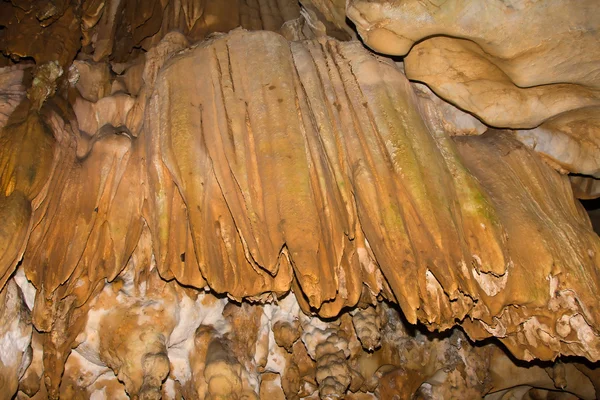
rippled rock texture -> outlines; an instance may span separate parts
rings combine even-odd
[[[600,5],[595,1],[552,1],[548,2],[495,0],[488,2],[465,0],[430,1],[348,0],[347,15],[355,24],[365,44],[379,52],[403,56],[408,78],[427,84],[440,97],[475,115],[488,125],[499,128],[528,129],[520,132],[523,142],[545,156],[556,168],[598,179],[598,127],[595,118],[600,97],[600,48],[597,44],[600,25]],[[598,196],[597,190],[584,190],[581,197]],[[328,6],[333,7],[335,2],[329,0]]]
[[[340,20],[340,4],[314,1],[302,8],[294,1],[232,2],[94,2],[54,4],[48,28],[72,10],[82,20],[77,60],[52,58],[53,47],[28,47],[28,60],[0,69],[0,302],[0,396],[20,398],[200,399],[307,398],[536,398],[557,390],[563,395],[594,399],[600,382],[594,363],[600,359],[599,269],[600,241],[576,195],[592,197],[597,155],[592,148],[575,158],[570,150],[596,138],[594,105],[545,119],[536,129],[495,129],[443,100],[422,84],[410,83],[413,48],[402,64],[372,53],[359,42],[329,38],[327,34],[350,35]],[[349,2],[348,16],[361,19],[394,8],[378,2]],[[402,48],[380,32],[367,37],[363,25],[357,31],[377,50],[378,36],[395,49]],[[546,134],[562,139],[554,146],[534,145]],[[34,1],[13,14],[40,10]],[[37,14],[31,25],[43,27],[47,20]],[[586,175],[567,177],[576,164]],[[25,57],[5,46],[4,53]],[[576,83],[590,91],[593,82]]]

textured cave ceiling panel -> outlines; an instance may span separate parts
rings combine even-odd
[[[57,115],[55,110],[45,109],[43,113],[39,113],[39,108],[47,98],[55,92],[55,79],[62,69],[52,62],[37,69],[33,80],[27,77],[29,71],[14,67],[2,68],[2,107],[7,113],[0,136],[0,209],[2,210],[3,228],[0,232],[0,261],[0,285],[4,286],[23,254],[25,245],[34,219],[33,211],[39,204],[49,188],[49,182],[55,168],[60,162],[65,151],[62,147],[56,145],[57,141],[65,143],[70,135],[64,131],[62,121]],[[31,87],[26,91],[20,91],[23,83],[31,80]],[[57,131],[54,135],[53,128]]]
[[[355,310],[328,321],[305,315],[292,295],[285,296],[276,304],[237,304],[210,294],[184,288],[174,281],[166,282],[160,278],[152,264],[149,236],[146,231],[130,262],[114,282],[106,284],[91,303],[86,324],[66,362],[58,393],[61,398],[92,398],[103,395],[110,399],[147,398],[207,398],[285,399],[314,398],[331,399],[343,396],[350,399],[410,399],[415,394],[428,398],[499,398],[507,393],[544,394],[559,389],[585,400],[596,398],[595,375],[584,364],[574,363],[527,367],[518,366],[496,345],[473,346],[460,331],[453,330],[434,339],[408,325],[397,310],[384,302]],[[47,388],[38,381],[44,371],[39,334],[33,333],[31,363],[21,379],[19,398],[24,395],[48,398]]]
[[[235,299],[268,300],[293,290],[303,311],[326,317],[336,317],[344,307],[352,308],[362,299],[371,304],[379,294],[399,304],[410,323],[421,321],[431,329],[446,329],[461,321],[472,338],[500,337],[517,357],[551,359],[561,353],[600,359],[598,344],[597,271],[600,243],[583,211],[575,205],[567,178],[559,176],[507,133],[489,133],[481,137],[458,139],[457,146],[440,126],[423,122],[412,87],[394,63],[372,55],[359,44],[325,39],[291,43],[275,33],[237,31],[180,51],[186,40],[179,34],[168,35],[147,58],[141,92],[135,99],[120,92],[93,102],[76,97],[73,112],[61,110],[59,99],[47,102],[38,113],[34,100],[28,112],[14,113],[13,121],[2,130],[2,219],[14,219],[2,233],[4,283],[10,275],[27,241],[22,267],[37,290],[32,318],[37,330],[48,332],[44,362],[54,367],[49,388],[58,391],[60,372],[91,300],[102,288],[104,280],[114,281],[143,241],[150,241],[159,276],[199,289],[206,287]],[[53,91],[38,89],[39,97]]]
[[[279,31],[286,22],[300,18],[300,6],[296,0],[134,0],[30,0],[26,1],[0,1],[0,51],[15,60],[32,57],[38,64],[56,60],[63,67],[68,66],[81,48],[83,55],[90,56],[97,62],[108,58],[117,62],[124,62],[130,59],[132,54],[139,54],[156,44],[170,31],[177,30],[193,41],[204,39],[208,35],[215,32],[227,32],[239,26],[247,29]]]
[[[416,109],[409,83],[392,64],[375,58],[355,43],[346,45],[333,41],[289,43],[276,35],[235,33],[175,57],[162,71],[146,113],[149,131],[156,133],[149,143],[149,180],[153,193],[169,193],[160,183],[174,181],[185,203],[196,249],[206,249],[198,255],[200,268],[212,288],[236,297],[287,290],[293,273],[293,281],[306,297],[305,309],[312,307],[325,316],[336,315],[343,306],[353,306],[359,300],[363,281],[372,281],[371,251],[410,321],[416,321],[418,311],[423,320],[445,327],[466,315],[472,303],[457,287],[468,293],[479,291],[470,271],[444,267],[480,256],[482,273],[504,274],[509,261],[504,258],[502,229],[470,174],[455,173],[468,188],[459,197],[447,164],[455,168],[456,158],[444,159],[434,138],[428,133]],[[156,197],[155,232],[161,232],[161,222],[167,223],[172,200]],[[451,305],[447,297],[427,299],[427,280],[440,280],[456,301]],[[185,71],[212,79],[176,80]],[[265,51],[265,57],[248,61],[246,52]],[[156,238],[161,249],[169,246],[160,242],[172,237],[167,231]],[[368,285],[374,295],[384,287],[381,281]],[[406,282],[417,282],[421,290],[414,290]],[[461,215],[460,228],[454,218],[454,213]],[[469,238],[457,233],[464,230],[471,233]],[[159,270],[164,254],[158,255]]]
[[[456,138],[459,152],[465,164],[485,189],[506,230],[508,251],[511,256],[512,267],[505,280],[491,279],[490,284],[501,284],[502,288],[494,298],[494,304],[504,304],[505,308],[495,316],[491,325],[482,314],[478,329],[485,336],[494,331],[518,358],[530,359],[529,346],[536,346],[536,357],[546,358],[543,353],[549,354],[559,343],[578,352],[573,346],[587,347],[586,339],[579,345],[569,339],[588,337],[597,340],[597,333],[588,330],[588,322],[592,326],[597,323],[597,300],[588,300],[590,315],[576,304],[587,302],[571,297],[576,293],[594,296],[599,281],[598,260],[598,236],[590,230],[589,218],[581,205],[573,201],[568,178],[555,173],[508,133],[492,132],[482,136],[470,138]],[[464,326],[472,337],[478,337],[468,319]],[[598,353],[598,346],[590,342],[589,352]],[[477,304],[471,314],[474,318],[479,315]],[[525,307],[519,307],[525,298],[530,299]],[[515,184],[527,190],[514,191]],[[589,268],[574,267],[588,264]],[[513,325],[515,321],[521,321],[517,326]]]
[[[382,53],[404,56],[406,74],[409,79],[425,83],[438,95],[447,101],[475,115],[490,127],[533,130],[519,133],[524,143],[543,154],[560,171],[598,177],[597,161],[600,157],[597,144],[600,134],[593,114],[600,101],[600,48],[598,44],[600,5],[597,1],[557,1],[544,2],[495,0],[488,2],[465,0],[430,1],[348,0],[347,13],[366,45]]]
[[[186,203],[191,237],[202,254],[197,254],[198,264],[210,286],[219,292],[227,292],[234,297],[257,296],[270,291],[287,292],[294,275],[294,285],[299,285],[311,306],[318,308],[327,302],[321,311],[324,315],[336,315],[343,306],[353,306],[359,299],[364,281],[370,283],[373,293],[378,294],[384,284],[379,274],[364,268],[375,268],[369,256],[370,250],[361,234],[357,237],[356,218],[348,177],[343,165],[328,163],[327,158],[344,159],[347,151],[338,145],[341,126],[324,126],[330,136],[318,135],[315,124],[326,124],[325,113],[330,105],[321,91],[316,99],[322,121],[310,121],[315,114],[304,91],[314,90],[320,76],[315,68],[298,77],[293,55],[308,68],[313,59],[306,45],[292,46],[280,36],[262,32],[252,35],[239,31],[228,37],[204,44],[173,59],[160,73],[146,113],[148,130],[156,133],[148,140],[149,180],[153,192],[173,194],[173,199],[156,197],[153,223],[160,253],[156,258],[160,269],[169,250],[170,214],[178,203]],[[320,44],[314,42],[312,47],[323,69],[326,62],[334,63],[331,53],[322,51]],[[163,182],[173,182],[180,190],[163,187]],[[190,80],[175,79],[186,70]],[[248,58],[254,52],[265,54],[262,58]],[[305,78],[308,87],[302,86],[301,78]]]
[[[173,30],[178,30],[194,41],[203,39],[209,34],[215,32],[227,32],[239,26],[248,29],[278,31],[286,21],[294,20],[300,16],[300,7],[296,1],[288,0],[270,0],[266,1],[238,0],[209,1],[205,0],[138,0],[134,1],[114,0],[97,1],[90,1],[90,12],[84,15],[84,38],[83,45],[91,44],[94,48],[94,60],[98,61],[108,56],[117,61],[125,61],[136,45],[147,49],[160,41],[164,35]]]
[[[572,185],[573,191],[577,198],[584,199],[594,199],[600,197],[600,179],[593,179],[595,178],[579,175],[572,175],[569,177]]]
[[[483,56],[483,51],[474,41],[445,37],[434,37],[417,44],[405,58],[405,72],[410,79],[427,83],[441,97],[478,116],[487,124],[491,126],[511,128],[533,128],[555,115],[589,106],[597,106],[600,102],[600,91],[594,87],[568,82],[565,77],[555,77],[560,80],[557,84],[550,80],[546,82],[527,82],[525,86],[517,86],[506,72]]]
[[[32,359],[32,351],[29,346],[31,341],[32,329],[29,309],[23,300],[20,290],[15,280],[10,280],[0,292],[0,319],[2,323],[0,326],[0,343],[1,347],[0,358],[0,374],[1,378],[0,387],[3,393],[3,398],[10,398],[17,390],[19,384],[19,380],[25,373]]]
[[[417,97],[420,111],[430,130],[442,130],[451,136],[479,135],[487,131],[488,127],[481,122],[474,116],[441,99],[425,85],[417,82],[410,82]]]
[[[72,65],[68,70],[70,83],[74,83],[77,90],[80,94],[82,98],[91,102],[96,102],[100,99],[110,94],[113,90],[113,85],[111,85],[111,74],[109,65],[106,63],[97,63],[90,60],[86,61],[80,60],[74,60]]]
[[[554,1],[549,2],[495,0],[487,4],[472,0],[457,0],[424,2],[416,0],[393,1],[385,0],[348,0],[347,15],[353,21],[366,44],[382,53],[398,55],[406,55],[415,43],[431,36],[446,36],[467,39],[479,45],[481,56],[488,59],[505,72],[517,86],[526,87],[554,83],[565,82],[599,88],[597,64],[599,55],[597,51],[598,3],[594,1]]]
[[[513,362],[497,344],[473,345],[470,339],[498,338],[517,359],[551,361],[562,354],[600,361],[600,271],[600,242],[583,207],[574,199],[599,197],[597,17],[598,6],[592,1],[551,3],[493,1],[484,8],[471,1],[348,1],[348,12],[366,43],[377,51],[406,56],[403,63],[375,55],[359,43],[332,39],[353,37],[345,19],[346,1],[292,0],[159,0],[28,1],[0,2],[0,50],[10,58],[0,70],[0,305],[0,399],[61,398],[312,399],[481,398],[543,398],[556,389],[585,400],[599,398],[600,377],[593,364],[575,362],[528,365]]]
[[[26,64],[18,64],[13,66],[0,68],[0,127],[4,127],[7,123],[10,116],[21,102],[25,99],[28,82],[32,78],[27,78],[30,73],[32,65],[30,65]]]
[[[51,61],[56,61],[63,67],[69,64],[75,57],[80,47],[81,23],[76,5],[67,0],[52,1],[40,0],[33,0],[29,1],[16,1],[12,2],[4,1],[0,2],[0,27],[2,27],[0,38],[0,50],[5,55],[17,60],[21,58],[33,58],[37,64],[41,64]]]
[[[591,178],[600,178],[600,107],[587,107],[560,114],[546,121],[536,128],[529,130],[520,130],[517,134],[518,139],[562,168],[568,171],[576,171],[581,174],[585,174]]]
[[[347,22],[346,15],[346,0],[299,0],[305,10],[316,13],[320,21],[326,25],[327,35],[341,40],[354,39],[358,38],[355,31]]]

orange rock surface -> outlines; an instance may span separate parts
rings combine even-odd
[[[402,63],[374,54],[357,41],[336,40],[326,34],[351,35],[341,20],[341,2],[265,0],[213,1],[90,1],[66,2],[2,3],[0,49],[10,57],[0,75],[0,398],[230,399],[287,398],[534,398],[559,389],[566,396],[594,399],[600,383],[594,363],[600,360],[600,240],[577,197],[596,198],[597,150],[581,144],[596,141],[595,106],[548,114],[535,130],[497,130],[455,107],[409,79],[443,64],[427,62],[415,70],[415,50],[446,40],[445,52],[461,40],[434,37],[416,45]],[[350,0],[349,16],[364,23],[386,7]],[[516,126],[530,111],[517,106],[522,115],[504,115]],[[388,36],[366,35],[362,24],[359,31],[370,45]],[[541,98],[555,105],[555,82]],[[483,100],[471,95],[467,101],[487,109]],[[470,59],[454,51],[457,62]],[[574,169],[586,175],[565,176]]]

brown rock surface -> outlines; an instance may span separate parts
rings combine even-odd
[[[335,316],[342,307],[355,305],[370,272],[363,258],[367,243],[410,322],[420,319],[434,327],[448,327],[468,315],[490,322],[510,304],[546,304],[535,289],[517,300],[499,301],[497,294],[523,292],[504,289],[510,269],[523,270],[525,263],[516,262],[525,250],[512,250],[506,236],[514,222],[502,219],[489,198],[491,189],[483,188],[463,166],[444,131],[429,132],[419,114],[410,84],[392,64],[374,57],[355,44],[325,40],[290,44],[277,34],[235,32],[177,55],[161,70],[145,108],[145,128],[137,138],[118,131],[99,131],[92,136],[86,153],[75,157],[80,161],[51,178],[63,188],[61,192],[50,191],[41,205],[54,219],[45,218],[33,228],[24,267],[35,287],[43,287],[47,297],[74,276],[87,281],[79,301],[84,303],[99,279],[116,277],[136,245],[144,222],[142,209],[148,206],[147,218],[155,247],[169,252],[193,242],[195,255],[187,258],[185,250],[175,252],[185,266],[180,278],[190,284],[197,268],[212,289],[236,298],[257,298],[288,292],[292,280],[312,308],[324,316]],[[589,235],[589,245],[580,240],[569,252],[591,254],[587,257],[564,256],[560,264],[568,271],[581,262],[587,278],[596,259],[597,237]],[[538,166],[544,186],[556,188],[568,205],[570,192],[549,172]],[[185,204],[189,233],[176,234],[173,213]],[[521,150],[521,171],[514,181],[531,188],[525,170],[536,158]],[[594,348],[577,351],[555,346],[550,353],[531,348],[537,354],[574,353],[597,358]],[[551,215],[557,227],[575,225],[579,213]],[[163,253],[156,254],[157,268],[167,279],[175,276]],[[109,118],[93,127],[127,123],[127,117]],[[270,49],[263,58],[248,61],[244,54]],[[594,304],[586,305],[588,323],[594,329]],[[580,288],[574,292],[584,300],[592,288]],[[468,168],[483,168],[483,175],[488,176],[489,161]],[[538,274],[536,283],[547,286],[547,274]],[[382,281],[369,288],[376,294],[385,288]],[[91,104],[95,107],[118,98],[111,96]],[[96,263],[92,260],[102,260],[103,269],[85,267]],[[564,248],[566,239],[555,238],[557,248]],[[529,197],[526,204],[540,204],[536,197]],[[358,225],[366,236],[363,243],[357,233]],[[417,282],[416,290],[408,290],[408,281]],[[331,75],[326,66],[335,66],[338,75]],[[185,73],[194,85],[177,78]],[[35,265],[57,265],[40,271]],[[504,194],[517,191],[509,184]],[[575,233],[569,227],[562,238]],[[589,229],[579,221],[581,233]],[[504,179],[499,173],[495,186]],[[72,204],[68,210],[58,204]],[[502,171],[503,161],[494,170]],[[475,309],[472,299],[480,299]]]
[[[600,5],[594,0],[579,1],[575,0],[542,2],[521,0],[493,0],[487,3],[482,3],[476,0],[455,0],[422,2],[418,0],[391,1],[387,0],[349,0],[347,6],[348,17],[355,23],[358,31],[367,45],[382,53],[398,55],[406,55],[417,41],[434,36],[444,36],[466,39],[478,45],[485,54],[485,58],[497,65],[517,86],[528,87],[554,83],[569,83],[596,88],[600,88],[600,77],[598,69],[599,54],[597,43],[598,14]]]
[[[278,31],[286,21],[297,19],[300,15],[300,8],[297,2],[292,0],[225,0],[221,1],[205,0],[135,0],[131,1],[119,0],[29,0],[0,3],[0,27],[4,28],[0,41],[0,51],[15,60],[31,57],[39,64],[55,60],[63,67],[70,65],[80,49],[92,56],[94,62],[98,62],[108,58],[124,63],[132,54],[140,54],[140,48],[147,50],[157,43],[171,31],[178,30],[192,40],[200,40],[215,32],[227,32],[239,26],[249,29]]]
[[[415,45],[405,59],[406,74],[410,79],[426,83],[441,97],[463,109],[475,114],[487,125],[505,128],[534,128],[555,115],[581,108],[600,104],[600,91],[596,86],[571,83],[565,77],[559,76],[547,82],[526,83],[519,87],[498,64],[486,58],[484,50],[472,41],[445,37],[434,37]]]
[[[531,130],[521,130],[517,132],[517,138],[537,152],[544,155],[567,171],[573,171],[600,179],[600,107],[587,107],[560,114],[546,121],[538,127]]]
[[[55,1],[33,0],[8,2],[4,0],[0,5],[0,26],[4,28],[0,41],[0,49],[4,55],[16,59],[32,57],[38,65],[56,60],[60,66],[65,67],[71,63],[80,47],[80,18],[75,1],[63,0]]]
[[[327,25],[326,29],[328,36],[330,36],[342,40],[351,38],[356,39],[356,32],[346,23],[346,0],[301,0],[300,2],[305,9],[313,11],[317,14],[320,20]]]
[[[0,397],[3,399],[10,399],[17,390],[19,383],[30,363],[32,358],[32,354],[30,346],[32,332],[30,312],[26,306],[19,286],[11,279],[0,293],[0,338]]]
[[[354,22],[364,42],[373,49],[382,53],[405,56],[406,73],[409,78],[426,84],[443,99],[475,115],[489,126],[501,128],[530,129],[518,135],[524,142],[550,158],[560,171],[598,177],[596,163],[600,156],[596,145],[599,135],[592,111],[600,102],[600,49],[598,39],[600,6],[597,1],[558,1],[494,0],[487,2],[468,0],[431,1],[348,0],[347,15]],[[586,190],[587,195],[597,197],[598,193]]]
[[[300,17],[298,2],[290,0],[227,0],[217,1],[203,0],[165,1],[153,0],[147,1],[97,0],[85,2],[91,6],[83,16],[85,23],[83,27],[84,38],[83,45],[93,45],[95,50],[93,56],[95,62],[107,57],[122,62],[139,46],[147,50],[158,43],[167,33],[175,30],[179,31],[193,41],[201,40],[215,32],[227,32],[239,26],[252,30],[263,30],[278,31],[285,22]],[[105,9],[98,13],[97,9]]]
[[[419,108],[425,121],[429,126],[430,130],[442,130],[451,136],[478,135],[484,133],[488,127],[472,115],[459,109],[451,104],[444,101],[434,93],[425,85],[420,83],[412,82],[411,84],[417,96],[419,104]]]
[[[508,133],[495,132],[474,138],[457,138],[458,148],[465,164],[486,190],[506,230],[508,248],[513,266],[503,281],[492,279],[490,289],[499,284],[503,287],[494,297],[494,307],[504,303],[505,310],[490,322],[484,322],[486,318],[482,316],[482,332],[495,332],[518,358],[530,359],[526,343],[536,347],[536,355],[545,358],[542,354],[555,347],[571,348],[569,335],[593,339],[597,336],[588,331],[587,322],[595,319],[594,311],[584,318],[585,312],[576,306],[581,303],[570,296],[576,293],[596,293],[598,278],[598,236],[589,230],[589,219],[580,205],[575,203],[569,189],[570,185],[567,177],[559,175],[549,168],[538,157],[522,157],[528,150]],[[579,250],[567,251],[561,239],[571,234],[578,238]],[[529,187],[519,196],[503,197],[508,187],[515,184]],[[520,302],[519,298],[529,297],[527,317],[515,317],[525,309],[512,306]],[[567,272],[562,269],[567,265],[582,265],[586,263],[592,267],[586,270],[577,269]],[[466,329],[473,338],[477,336],[471,329],[471,323],[467,321]],[[508,329],[503,320],[511,325],[520,318],[521,323]],[[599,348],[593,344],[588,350],[594,354]],[[478,315],[477,305],[471,315]],[[596,307],[596,303],[592,301],[589,305]],[[565,198],[557,194],[564,193]]]
[[[585,176],[579,175],[571,175],[569,177],[574,193],[577,198],[584,199],[592,199],[600,197],[600,179],[596,179],[592,177]]]
[[[405,60],[407,73],[442,80],[435,93],[461,94],[473,108],[445,103],[425,86],[407,81],[401,63],[370,53],[359,42],[342,42],[325,36],[336,32],[345,37],[344,2],[304,1],[306,8],[285,0],[193,1],[55,1],[46,6],[33,0],[21,4],[4,2],[2,6],[23,23],[4,27],[0,43],[8,37],[14,47],[0,45],[7,55],[33,57],[37,65],[17,64],[0,70],[0,394],[9,398],[257,399],[262,398],[504,398],[599,397],[595,362],[600,360],[598,292],[600,240],[574,196],[595,197],[598,172],[596,144],[594,56],[575,49],[572,56],[589,62],[576,71],[554,65],[565,81],[549,82],[551,75],[528,75],[522,63],[543,60],[549,65],[565,43],[544,44],[533,59],[528,55],[530,38],[504,42],[484,27],[480,38],[430,38],[416,45]],[[432,20],[467,3],[458,1],[426,4],[349,1],[350,10],[362,9],[360,18],[389,13],[397,18],[375,26],[368,40],[381,40],[386,25],[401,30],[402,13],[438,5]],[[75,20],[83,42],[54,44],[52,35],[46,50],[35,40],[23,51],[15,30],[60,29],[66,14]],[[515,132],[491,130],[464,110],[503,119],[501,108],[511,110],[507,125],[532,127]],[[535,3],[501,2],[508,16],[538,15]],[[506,356],[498,340],[519,360],[542,359],[534,367]],[[573,10],[572,25],[586,27],[589,21]],[[578,44],[587,47],[587,31],[581,31]],[[550,168],[586,174],[567,177]],[[496,29],[515,29],[500,18]],[[425,58],[449,61],[432,66]],[[485,92],[494,81],[498,92]]]

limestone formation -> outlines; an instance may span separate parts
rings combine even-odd
[[[477,44],[469,40],[443,37],[434,37],[415,45],[405,59],[405,68],[408,78],[428,84],[439,96],[464,109],[480,117],[482,121],[488,125],[504,128],[533,128],[556,115],[585,107],[596,106],[600,103],[600,91],[594,86],[590,87],[565,81],[559,76],[547,82],[525,82],[518,86],[508,74],[496,64],[483,56],[484,52]]]
[[[578,198],[600,197],[598,98],[597,5],[593,2],[551,2],[554,10],[537,2],[494,0],[487,6],[467,0],[430,1],[338,0],[132,0],[32,0],[0,3],[0,49],[4,55],[0,72],[0,399],[36,399],[421,399],[600,398],[600,240]],[[372,52],[364,44],[381,53],[406,56],[401,60]],[[365,43],[357,41],[348,17]]]
[[[0,304],[2,304],[2,308],[0,312],[0,319],[2,322],[0,329],[0,375],[2,378],[0,381],[0,390],[6,394],[5,397],[10,398],[12,394],[16,393],[19,383],[31,361],[32,355],[32,351],[30,345],[32,332],[30,312],[26,306],[21,291],[13,279],[6,284],[4,289],[0,293]]]
[[[598,129],[584,113],[590,115],[600,100],[600,48],[597,44],[600,8],[597,1],[516,1],[495,0],[488,2],[467,0],[431,1],[347,0],[347,15],[354,23],[364,42],[378,52],[403,56],[408,78],[427,84],[439,96],[462,109],[474,114],[486,124],[497,128],[534,129],[521,135],[525,142],[553,160],[562,171],[594,176],[593,164],[599,156],[594,142],[598,136]],[[569,128],[558,126],[569,123]],[[328,7],[336,3],[330,0]]]
[[[347,15],[353,21],[366,44],[378,51],[386,54],[403,55],[408,54],[415,43],[433,36],[444,36],[465,39],[477,44],[483,57],[497,65],[517,86],[528,87],[554,83],[569,83],[596,88],[600,85],[597,67],[598,59],[597,35],[599,4],[592,0],[580,2],[575,0],[542,2],[519,0],[494,0],[488,4],[472,0],[456,0],[423,2],[416,0],[391,1],[387,0],[347,0]]]
[[[600,178],[600,134],[600,107],[588,107],[560,114],[546,121],[538,127],[531,130],[518,130],[517,137],[521,141],[539,153],[544,155],[566,171],[577,171],[582,174],[596,178]]]
[[[577,198],[584,199],[594,199],[600,197],[600,179],[596,179],[592,177],[579,175],[571,175],[569,178],[572,185],[573,191]]]

